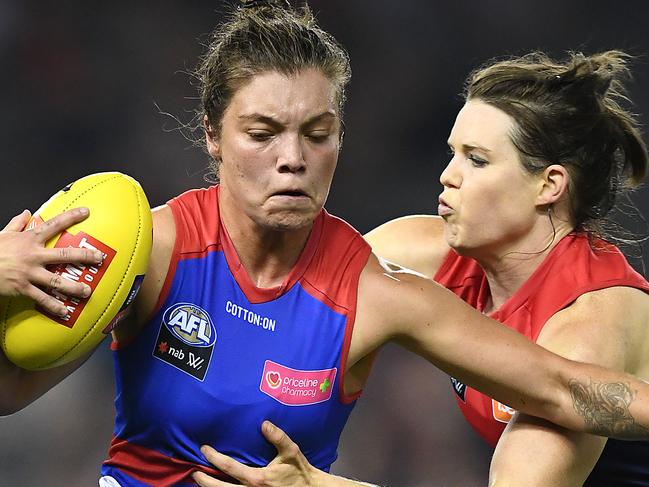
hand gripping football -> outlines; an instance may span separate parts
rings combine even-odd
[[[47,369],[62,365],[85,355],[95,348],[125,314],[125,310],[135,297],[147,269],[152,243],[152,219],[148,201],[139,183],[129,176],[114,171],[90,175],[80,179],[60,190],[35,213],[30,226],[47,220],[69,209],[86,206],[90,211],[90,216],[85,220],[72,226],[47,242],[46,247],[83,247],[100,250],[105,256],[103,262],[97,266],[64,264],[48,266],[48,270],[60,274],[63,278],[84,282],[92,288],[92,295],[87,299],[71,298],[51,293],[69,309],[68,317],[62,318],[41,312],[32,300],[22,297],[0,298],[0,342],[5,355],[18,366],[30,370]]]

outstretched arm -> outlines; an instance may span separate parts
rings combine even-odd
[[[514,409],[543,418],[572,430],[624,439],[649,438],[649,385],[631,375],[597,366],[572,361],[551,353],[512,330],[481,314],[447,290],[433,282],[408,273],[393,272],[381,265],[371,257],[361,279],[357,320],[353,339],[368,343],[352,343],[352,347],[369,347],[372,351],[391,339],[422,356],[446,372]],[[614,402],[617,406],[614,415],[609,408]]]
[[[208,446],[203,446],[201,450],[207,460],[220,470],[233,478],[237,479],[243,485],[257,487],[280,487],[284,486],[299,487],[357,487],[361,486],[370,487],[377,487],[370,484],[347,479],[324,472],[313,467],[304,456],[297,445],[281,429],[267,421],[262,424],[262,432],[266,439],[276,447],[278,453],[275,459],[265,467],[258,468],[246,466]],[[193,478],[200,487],[220,487],[236,485],[213,478],[201,472],[193,473]]]

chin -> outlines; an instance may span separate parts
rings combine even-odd
[[[465,256],[470,254],[471,247],[467,246],[467,242],[464,242],[459,232],[451,230],[447,224],[445,227],[445,240],[448,246],[454,250],[457,254]]]
[[[288,231],[299,230],[312,225],[315,220],[316,215],[288,212],[286,213],[275,214],[269,216],[264,223],[264,226],[275,231]]]

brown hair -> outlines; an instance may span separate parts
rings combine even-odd
[[[540,172],[552,164],[560,164],[566,167],[570,175],[569,191],[571,215],[575,228],[603,236],[601,222],[614,206],[618,197],[640,184],[647,172],[648,158],[647,149],[633,114],[621,107],[620,102],[627,101],[622,80],[630,74],[626,63],[630,56],[623,52],[614,50],[590,56],[572,52],[565,63],[556,62],[543,53],[536,52],[520,57],[494,62],[473,72],[468,78],[465,89],[465,99],[478,99],[503,111],[514,119],[516,125],[510,138],[520,153],[523,165],[531,174]]]
[[[202,106],[201,119],[206,115],[211,127],[218,135],[223,114],[235,92],[255,75],[269,71],[277,71],[289,76],[307,68],[318,68],[337,88],[337,101],[341,118],[345,99],[345,87],[351,77],[351,72],[348,55],[344,49],[330,34],[319,28],[312,13],[306,4],[298,9],[292,9],[288,3],[275,0],[249,0],[242,2],[239,7],[232,10],[226,20],[213,31],[211,41],[197,69],[196,75],[200,83],[200,93]]]

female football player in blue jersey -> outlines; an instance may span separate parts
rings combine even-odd
[[[546,350],[482,314],[433,281],[390,265],[373,255],[369,246],[355,230],[323,209],[335,169],[341,141],[344,89],[350,75],[348,58],[342,47],[316,24],[308,8],[294,10],[280,2],[247,1],[217,28],[200,68],[205,140],[220,181],[218,186],[186,192],[154,211],[154,241],[149,270],[135,304],[133,319],[116,327],[113,336],[116,382],[116,423],[108,459],[102,467],[101,486],[184,486],[229,479],[225,473],[212,467],[200,449],[205,444],[248,466],[264,466],[277,454],[258,427],[267,418],[289,434],[313,466],[326,472],[335,459],[340,434],[368,376],[374,356],[386,342],[398,342],[464,382],[511,407],[574,430],[628,439],[649,437],[649,385],[628,374],[568,360]],[[24,407],[58,382],[70,369],[26,373],[4,360],[0,368],[4,413]],[[607,403],[618,398],[617,415],[608,415]],[[541,195],[549,205],[555,193],[549,189]]]
[[[619,105],[628,56],[616,50],[590,56],[573,54],[562,64],[538,53],[493,63],[473,73],[467,83],[466,102],[458,115],[448,141],[453,156],[441,176],[439,217],[413,216],[391,221],[366,235],[375,252],[432,278],[478,309],[556,353],[571,359],[602,365],[646,377],[649,372],[649,284],[631,268],[617,247],[605,241],[604,222],[616,202],[641,182],[647,170],[648,153],[634,118]],[[475,430],[496,448],[491,467],[491,486],[649,486],[649,442],[624,442],[567,430],[541,419],[515,413],[512,408],[453,379],[458,405]],[[265,469],[251,469],[206,447],[205,454],[215,465],[247,485],[362,485],[313,470],[292,440],[279,429],[264,423],[263,432],[279,451],[275,460]],[[617,407],[629,398],[617,388],[605,388],[612,396],[599,398],[613,417]],[[206,487],[228,485],[200,475],[200,484]]]

